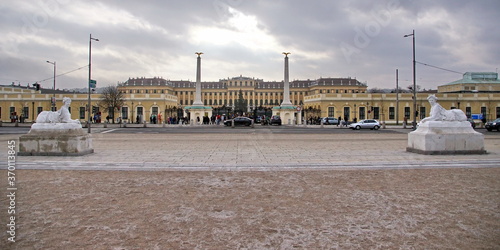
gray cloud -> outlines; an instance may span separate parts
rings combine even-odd
[[[88,64],[88,41],[90,33],[101,40],[92,44],[93,76],[101,86],[123,81],[130,77],[145,76],[159,76],[174,80],[195,78],[195,51],[203,51],[203,80],[212,81],[241,74],[270,81],[283,79],[283,61],[281,52],[290,51],[291,79],[312,79],[320,77],[354,77],[372,87],[386,88],[394,86],[396,67],[400,72],[401,84],[410,84],[412,77],[412,40],[402,36],[415,30],[417,61],[461,72],[472,71],[494,71],[499,65],[500,50],[497,44],[500,39],[499,20],[500,2],[494,0],[480,1],[430,1],[392,0],[374,1],[305,1],[297,0],[259,1],[237,0],[192,1],[79,1],[53,0],[49,1],[21,1],[0,3],[0,28],[4,35],[0,43],[0,84],[19,82],[24,84],[51,77],[53,67],[44,61],[57,61],[58,73],[67,72]],[[427,89],[461,78],[460,74],[452,73],[417,64],[417,83]],[[69,88],[86,86],[88,70],[83,69],[57,78],[59,88]],[[51,86],[51,79],[42,83],[46,87]]]

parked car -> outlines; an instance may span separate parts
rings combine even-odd
[[[282,121],[280,117],[281,116],[272,116],[269,123],[270,125],[274,125],[274,124],[278,125],[282,125]]]
[[[473,129],[474,128],[476,127],[476,125],[473,119],[469,118],[470,119],[467,119],[470,123]]]
[[[339,124],[339,120],[337,118],[331,117],[323,117],[325,118],[321,118],[323,119],[321,120],[323,124],[328,125],[337,125]]]
[[[234,119],[234,125],[237,126],[250,126],[252,123],[252,119],[251,119],[247,117],[235,117],[237,118],[226,120],[224,121],[224,125],[228,126],[232,126],[232,122]]]
[[[500,131],[500,118],[497,119],[493,121],[488,122],[485,124],[485,128],[489,131],[491,131],[495,129],[498,131]]]
[[[374,130],[378,130],[380,127],[380,123],[376,120],[370,119],[366,119],[368,120],[362,120],[356,123],[353,123],[349,124],[349,128],[358,130],[363,128],[368,128]]]

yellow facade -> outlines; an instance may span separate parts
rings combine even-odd
[[[355,118],[358,120],[372,118],[391,124],[401,124],[406,118],[413,121],[413,95],[409,93],[400,93],[398,99],[395,93],[367,93],[367,86],[354,79],[346,78],[322,78],[314,80],[296,80],[290,82],[290,99],[293,105],[298,107],[304,119],[328,116],[346,118],[351,121]],[[108,114],[108,110],[100,110],[102,122],[109,115],[115,119],[120,118],[127,122],[150,122],[149,118],[153,115],[161,116],[163,120],[168,117],[175,117],[184,116],[183,108],[192,104],[195,96],[195,83],[188,81],[170,81],[160,78],[134,78],[118,85],[118,89],[124,93],[125,105],[113,115]],[[212,107],[215,114],[225,112],[233,106],[238,97],[240,90],[248,104],[248,113],[257,110],[262,113],[263,109],[270,112],[271,108],[279,106],[283,100],[283,82],[266,82],[260,79],[239,76],[220,80],[216,82],[202,82],[202,100],[206,106]],[[41,111],[50,110],[52,94],[44,94],[31,88],[12,86],[0,86],[0,121],[9,122],[11,113],[15,111],[18,116],[23,115],[27,123],[36,119],[36,115]],[[499,91],[490,91],[484,92],[479,91],[460,93],[436,93],[439,102],[445,109],[460,108],[469,116],[476,114],[483,114],[490,120],[500,117],[500,96]],[[87,112],[88,95],[84,93],[68,93],[55,93],[56,105],[59,109],[63,97],[70,97],[72,101],[71,107],[72,119],[79,119],[83,122],[88,121]],[[430,107],[426,99],[429,94],[425,93],[417,93],[417,102],[418,120],[429,115]],[[100,94],[91,94],[92,106],[98,106]],[[488,90],[495,89],[499,84],[492,84],[488,87],[484,83],[480,86]],[[440,85],[440,92],[446,91]]]
[[[71,118],[78,119],[83,123],[88,120],[88,94],[84,93],[74,93],[42,94],[39,90],[10,86],[0,86],[0,96],[2,97],[0,103],[0,120],[3,122],[10,122],[13,111],[17,116],[20,122],[23,115],[25,122],[33,122],[41,111],[51,110],[51,99],[55,97],[57,110],[61,107],[63,97],[67,97],[71,98],[72,102],[70,106]],[[177,101],[176,97],[167,93],[152,93],[124,94],[125,104],[119,111],[115,111],[114,116],[107,111],[100,108],[102,122],[105,122],[105,118],[108,116],[121,119],[127,122],[136,122],[138,114],[142,114],[139,120],[149,122],[149,117],[154,114],[159,115],[164,119],[165,115],[170,116],[176,116],[177,109],[175,108]],[[98,107],[99,105],[100,94],[91,94],[91,106]]]
[[[320,94],[307,96],[304,101],[304,114],[306,119],[313,117],[337,117],[346,118],[351,122],[355,117],[357,120],[368,119],[376,119],[387,124],[401,124],[406,118],[410,123],[413,119],[413,93],[401,93],[397,99],[397,93],[362,93],[360,94]],[[438,103],[446,109],[452,109],[457,108],[463,110],[469,118],[476,114],[482,114],[486,116],[487,120],[492,120],[500,117],[500,93],[432,93],[438,97]],[[430,109],[430,105],[427,98],[431,93],[417,93],[417,112],[418,110],[417,122],[425,117],[429,116]]]

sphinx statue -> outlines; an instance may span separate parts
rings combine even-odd
[[[463,111],[459,109],[445,110],[441,105],[437,103],[438,98],[434,95],[429,95],[428,100],[431,106],[430,116],[425,118],[421,120],[420,124],[422,124],[428,121],[467,121],[467,117]]]
[[[57,111],[43,111],[37,116],[36,123],[73,123],[80,124],[80,120],[73,120],[71,119],[71,115],[68,108],[69,108],[71,103],[71,99],[67,97],[63,97],[63,106]]]
[[[431,95],[427,98],[431,106],[430,116],[425,118],[420,121],[418,128],[414,131],[408,134],[408,142],[407,151],[422,154],[448,154],[452,155],[471,154],[485,154],[484,143],[484,135],[475,131],[467,120],[467,117],[462,110],[458,109],[447,110],[437,103],[438,98],[434,95]]]
[[[79,156],[93,153],[92,142],[90,135],[83,131],[80,121],[71,119],[71,115],[69,109],[71,102],[71,98],[63,97],[63,106],[57,111],[42,111],[37,117],[36,121],[32,126],[28,133],[19,137],[20,145],[18,155],[25,156]]]

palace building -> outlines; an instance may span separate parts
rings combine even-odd
[[[400,124],[406,120],[412,120],[413,114],[413,93],[368,93],[368,85],[353,78],[320,78],[316,79],[298,80],[290,81],[290,101],[296,108],[297,116],[307,120],[314,117],[339,117],[350,120],[377,119],[388,124]],[[184,80],[167,80],[160,77],[137,77],[118,84],[118,89],[124,94],[125,104],[119,111],[111,111],[98,107],[100,94],[91,94],[92,112],[101,114],[102,122],[108,116],[112,119],[120,118],[123,122],[149,122],[149,116],[160,115],[165,118],[186,116],[185,107],[193,103],[195,96],[195,82]],[[284,83],[241,76],[223,79],[213,82],[202,82],[201,91],[203,104],[213,109],[212,114],[234,114],[236,101],[242,96],[246,104],[246,110],[240,110],[247,115],[270,115],[272,108],[280,105],[283,101]],[[446,109],[460,108],[470,117],[478,120],[483,115],[488,121],[500,117],[500,83],[497,73],[485,72],[466,72],[462,79],[438,86],[438,91],[433,93],[439,98],[438,102]],[[72,119],[79,119],[83,122],[88,120],[87,114],[88,94],[40,89],[8,85],[0,86],[0,121],[10,122],[13,114],[17,115],[19,121],[31,122],[36,119],[36,115],[42,111],[51,109],[51,100],[55,99],[57,108],[61,106],[63,97],[70,97],[72,101],[71,107]],[[430,93],[417,92],[417,115],[419,120],[429,115],[430,107],[427,98]],[[292,121],[299,124],[304,121]]]
[[[202,82],[202,98],[205,106],[211,106],[215,108],[224,106],[231,107],[235,102],[240,91],[248,104],[248,110],[261,106],[264,107],[273,107],[280,104],[283,100],[283,82],[267,82],[260,79],[240,76],[226,79],[222,79],[217,82]],[[177,106],[183,106],[192,105],[194,100],[195,82],[185,81],[171,81],[160,78],[146,78],[132,78],[123,83],[119,84],[119,88],[123,93],[130,94],[140,94],[167,93],[177,96],[178,101]],[[361,83],[355,79],[347,78],[321,78],[316,80],[297,80],[290,82],[290,99],[293,105],[303,105],[304,97],[309,95],[325,93],[365,93],[367,90],[367,85]]]

